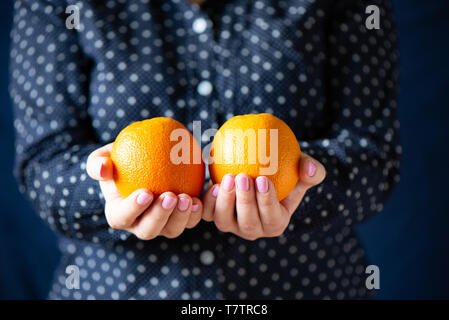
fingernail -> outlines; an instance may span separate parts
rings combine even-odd
[[[257,191],[260,193],[264,193],[268,192],[268,181],[266,177],[261,176],[256,178],[256,183]]]
[[[241,191],[248,191],[249,189],[249,181],[247,177],[245,176],[240,176],[236,178],[237,188]]]
[[[163,199],[162,203],[162,207],[165,209],[171,209],[175,206],[176,202],[176,199],[170,196],[167,196]]]
[[[219,189],[218,185],[216,185],[213,187],[212,194],[215,198],[216,196],[217,198],[218,194]]]
[[[189,208],[190,204],[190,200],[185,198],[179,198],[178,205],[178,209],[181,211],[185,211]]]
[[[197,212],[199,209],[199,204],[193,204],[192,206],[192,210],[193,212]]]
[[[136,202],[140,205],[147,205],[152,199],[152,195],[146,192],[143,192],[139,194],[136,200]]]
[[[230,175],[225,175],[222,182],[223,188],[227,191],[231,191],[234,187],[234,177]]]
[[[99,169],[99,177],[101,178],[105,177],[104,176],[105,165],[102,163]]]
[[[316,165],[312,162],[314,161],[309,161],[308,166],[308,175],[309,177],[313,177],[316,171]]]

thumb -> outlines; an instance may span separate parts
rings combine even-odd
[[[89,155],[86,165],[86,170],[89,176],[93,179],[99,181],[103,181],[112,179],[113,175],[113,166],[112,162],[110,158],[110,150],[113,144],[110,144],[96,150]]]
[[[300,160],[299,167],[299,183],[306,187],[310,187],[315,186],[321,183],[325,179],[326,175],[326,171],[324,166],[320,162],[308,155],[303,153]]]
[[[319,184],[324,180],[326,175],[326,171],[324,167],[320,162],[308,155],[303,153],[300,160],[299,167],[299,180],[295,187],[287,197],[281,201],[281,204],[288,210],[289,214],[294,214],[293,213],[299,205],[308,189]]]

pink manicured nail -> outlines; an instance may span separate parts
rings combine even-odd
[[[199,209],[199,204],[193,204],[192,206],[192,210],[193,212],[197,212]]]
[[[266,177],[261,176],[256,178],[256,183],[257,191],[260,193],[264,193],[268,192],[268,181]]]
[[[190,204],[190,200],[185,198],[179,198],[178,205],[178,209],[181,211],[185,211],[189,208]]]
[[[140,205],[147,205],[152,199],[152,195],[146,192],[143,192],[139,194],[136,200],[136,202]]]
[[[228,174],[224,176],[222,183],[224,190],[229,191],[231,191],[234,187],[234,177],[231,175]]]
[[[249,189],[249,181],[247,177],[245,176],[238,176],[236,179],[237,188],[241,191],[248,191]]]
[[[308,166],[308,175],[309,177],[313,177],[316,171],[316,165],[312,162],[314,161],[309,161]]]
[[[171,209],[175,206],[176,202],[176,199],[172,197],[168,196],[167,196],[163,199],[162,203],[162,207],[165,209]]]
[[[215,198],[216,196],[217,198],[219,189],[218,185],[215,185],[212,190],[212,194]]]
[[[99,169],[99,177],[101,178],[105,177],[104,176],[105,165],[102,163]]]

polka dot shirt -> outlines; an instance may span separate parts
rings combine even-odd
[[[397,48],[391,1],[257,0],[207,1],[200,7],[185,0],[47,1],[17,0],[15,4],[14,26],[12,37],[10,90],[15,109],[16,151],[16,174],[21,189],[44,221],[59,234],[63,256],[49,294],[50,299],[328,299],[367,298],[364,252],[353,229],[354,225],[381,210],[398,178],[400,149],[396,114]],[[302,150],[326,165],[327,178],[321,185],[309,191],[282,236],[249,241],[218,231],[212,223],[203,222],[175,239],[158,238],[144,242],[129,233],[109,228],[104,215],[104,201],[98,184],[86,175],[86,159],[92,151],[114,140],[121,129],[132,122],[158,116],[174,117],[192,129],[192,121],[200,119],[203,130],[218,127],[235,114],[270,112],[284,120],[298,137]],[[367,30],[365,8],[370,3],[380,7],[380,29]],[[65,268],[74,264],[80,269],[80,289],[67,289]],[[80,13],[80,29],[66,28],[67,5],[77,5]],[[202,146],[211,142],[205,137]]]

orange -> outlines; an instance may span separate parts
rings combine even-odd
[[[252,114],[233,117],[223,124],[215,136],[211,148],[209,169],[211,178],[214,183],[221,183],[223,176],[227,174],[234,174],[245,173],[254,179],[259,176],[265,176],[273,182],[278,199],[282,200],[290,193],[298,181],[299,177],[299,162],[301,155],[301,151],[295,135],[287,124],[280,119],[270,114]]]
[[[197,198],[202,192],[205,176],[205,167],[201,154],[201,149],[199,145],[187,129],[179,122],[170,118],[159,117],[133,123],[121,131],[114,142],[111,153],[111,159],[114,165],[114,180],[117,187],[122,196],[126,197],[136,190],[144,188],[158,195],[168,191],[178,194],[184,193]]]

